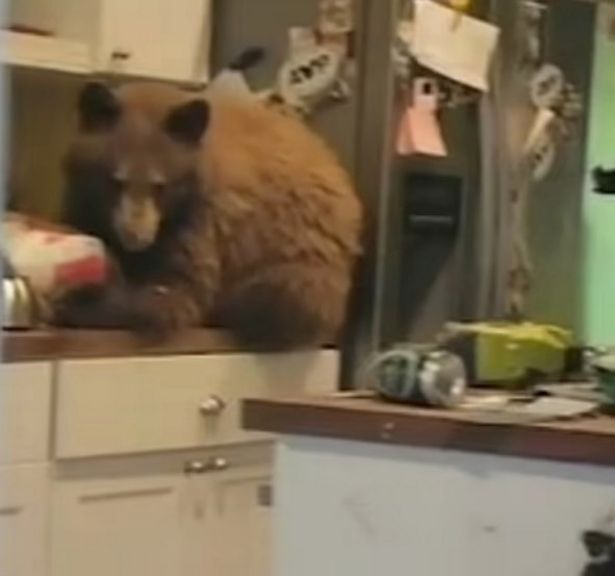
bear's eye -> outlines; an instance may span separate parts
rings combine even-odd
[[[126,181],[117,177],[114,173],[110,173],[108,179],[107,193],[112,199],[117,200],[120,196],[124,190],[126,185]]]
[[[118,195],[125,189],[126,185],[126,181],[116,177],[115,175],[112,175],[110,181],[110,188],[112,192],[116,195]]]
[[[163,194],[166,187],[166,184],[162,182],[156,182],[151,184],[151,187],[154,195],[157,199],[161,197]]]
[[[112,172],[112,176],[113,180],[119,184],[124,185],[128,180],[130,171],[129,166],[124,163],[119,164],[121,165],[116,166]]]
[[[158,197],[163,193],[166,187],[167,183],[165,178],[160,174],[153,170],[150,176],[150,185],[155,195]]]

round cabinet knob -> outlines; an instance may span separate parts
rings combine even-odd
[[[215,395],[211,395],[205,400],[200,404],[199,409],[202,415],[207,416],[215,416],[220,414],[225,410],[226,404],[222,399]]]
[[[228,460],[222,457],[215,457],[208,460],[207,464],[209,471],[223,471],[229,469],[229,464]]]
[[[188,475],[192,475],[203,474],[207,471],[205,462],[195,460],[189,461],[185,463],[184,468],[184,473]]]

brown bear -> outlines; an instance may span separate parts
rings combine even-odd
[[[350,180],[328,146],[302,122],[259,103],[204,97],[163,84],[135,83],[112,90],[102,84],[89,83],[79,97],[79,129],[66,158],[67,189],[64,221],[85,233],[99,237],[106,243],[115,266],[113,277],[104,290],[82,291],[68,296],[57,309],[58,324],[85,327],[128,327],[144,333],[167,334],[172,330],[207,325],[228,327],[247,343],[283,347],[316,343],[334,338],[343,324],[353,269],[359,252],[363,212]]]

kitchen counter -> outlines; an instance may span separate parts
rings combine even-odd
[[[435,576],[465,575],[486,576],[612,574],[608,571],[586,572],[591,560],[583,537],[587,530],[605,531],[607,540],[615,527],[615,419],[605,416],[542,425],[490,423],[464,412],[421,409],[384,403],[372,398],[341,395],[279,400],[251,400],[244,402],[243,423],[246,429],[278,433],[274,482],[275,506],[275,575],[335,574],[339,576],[372,576],[383,571],[393,576],[412,574]],[[608,562],[602,556],[593,562]]]
[[[514,424],[498,424],[481,422],[467,412],[424,409],[382,402],[374,398],[341,394],[333,397],[274,400],[247,400],[244,405],[244,426],[249,429],[292,435],[310,436],[398,445],[464,450],[520,457],[615,466],[615,417],[603,416],[540,425]]]
[[[42,330],[6,331],[2,332],[2,361],[9,363],[39,361],[70,358],[89,358],[164,355],[181,355],[208,354],[240,351],[241,347],[236,343],[228,333],[220,330],[200,329],[183,332],[159,343],[146,343],[127,331],[103,330],[74,330],[44,329]]]

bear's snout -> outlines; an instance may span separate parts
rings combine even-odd
[[[135,252],[147,249],[155,242],[160,225],[160,212],[154,200],[148,195],[136,195],[125,193],[121,197],[114,210],[113,219],[114,228],[118,239],[127,251]]]

